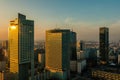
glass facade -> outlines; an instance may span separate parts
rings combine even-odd
[[[46,31],[46,53],[45,55],[46,65],[45,65],[47,70],[48,70],[53,73],[51,74],[53,78],[54,77],[55,79],[55,75],[57,75],[56,77],[62,80],[67,80],[69,78],[70,64],[70,58],[71,52],[70,54],[71,50],[70,52],[71,49],[70,46],[71,48],[70,43],[71,39],[70,38],[70,30],[66,30],[62,29],[64,30],[58,29],[54,29],[56,30],[50,30]],[[62,71],[64,75],[62,76],[61,77],[61,73]],[[64,79],[61,78],[65,77],[64,78]]]
[[[14,73],[18,73],[18,69],[19,65],[18,60],[18,19],[13,20],[15,21],[10,21],[9,34],[9,50],[10,56],[9,54],[10,58],[10,72]]]
[[[53,70],[61,70],[62,68],[62,33],[48,33],[50,32],[46,33],[46,39],[47,37],[46,42],[46,68]]]
[[[70,32],[71,34],[70,33],[71,46],[71,55],[70,60],[74,61],[78,60],[77,59],[76,46],[77,43],[76,38],[76,33],[74,32]]]
[[[18,14],[18,19],[16,19],[12,21],[10,21],[9,34],[9,46],[10,62],[10,72],[15,73],[18,75],[19,80],[27,80],[29,79],[29,75],[33,75],[34,73],[33,69],[34,67],[34,21],[30,20],[26,20],[26,16],[22,15],[23,14]],[[31,69],[31,74],[28,73],[29,69]]]
[[[107,62],[108,61],[108,57],[109,47],[109,29],[105,27],[101,27],[103,28],[100,28],[100,57],[102,61]]]

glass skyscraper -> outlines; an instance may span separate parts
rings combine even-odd
[[[9,49],[10,65],[10,72],[11,72],[15,74],[16,74],[16,78],[19,80],[29,80],[29,76],[31,76],[31,80],[33,80],[34,72],[34,21],[32,20],[26,20],[26,16],[21,14],[18,14],[18,18],[17,18],[14,20],[10,21],[9,34],[8,33],[9,37]]]
[[[100,30],[100,48],[99,46],[100,50],[100,57],[101,61],[107,63],[108,62],[108,58],[109,46],[109,29],[105,27],[101,27]]]
[[[71,55],[70,60],[75,61],[77,61],[77,59],[76,46],[77,42],[76,37],[76,32],[71,31],[70,34],[70,38],[71,42],[70,40],[71,44]]]
[[[54,78],[58,80],[69,80],[70,76],[70,61],[76,61],[77,57],[76,59],[77,55],[76,57],[76,33],[71,31],[68,29],[52,29],[54,30],[50,30],[46,31],[46,51],[45,56],[46,66],[45,64],[46,69],[50,71],[52,76],[52,78]]]
[[[46,31],[46,52],[45,56],[46,66],[45,64],[47,71],[48,69],[51,73],[52,77],[57,79],[64,80],[68,80],[70,72],[70,30],[66,29],[52,29],[54,30],[50,30]]]

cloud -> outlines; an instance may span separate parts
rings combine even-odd
[[[67,24],[71,24],[69,23],[74,22],[72,17],[67,17],[64,22]]]

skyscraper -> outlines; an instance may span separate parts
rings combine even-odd
[[[72,31],[70,31],[70,46],[71,50],[70,48],[71,52],[70,50],[71,55],[70,56],[70,71],[73,72],[77,72],[77,59],[76,46],[77,41],[76,40],[76,33]]]
[[[52,29],[54,30],[50,30],[46,31],[46,52],[45,56],[46,66],[45,64],[46,69],[50,71],[52,75],[51,77],[56,78],[57,80],[61,79],[59,80],[67,80],[69,79],[70,69],[70,53],[71,55],[70,50],[70,30],[68,29]]]
[[[32,20],[26,20],[26,16],[21,14],[18,14],[18,18],[17,18],[14,20],[10,21],[9,34],[8,33],[9,37],[9,44],[8,42],[9,46],[10,62],[10,72],[14,73],[15,75],[16,73],[16,78],[19,80],[27,80],[29,79],[29,75],[31,75],[31,80],[33,80],[34,70],[34,21]],[[31,71],[31,74],[28,72]]]
[[[108,58],[109,46],[109,29],[105,27],[101,27],[100,30],[100,55],[101,61],[107,63],[108,62]]]
[[[70,38],[71,42],[71,60],[77,60],[76,45],[77,44],[76,37],[76,33],[72,31],[70,32],[71,34]]]

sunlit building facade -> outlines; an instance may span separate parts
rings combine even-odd
[[[100,56],[101,60],[103,63],[103,64],[107,62],[108,62],[108,58],[109,46],[109,29],[105,27],[101,27],[100,30],[100,39],[99,37],[100,41]]]
[[[29,80],[29,75],[31,75],[31,80],[33,80],[34,70],[34,21],[30,20],[26,20],[26,16],[21,14],[18,14],[18,18],[17,18],[14,20],[10,21],[9,34],[8,33],[9,37],[9,47],[10,63],[10,72],[11,72],[17,75],[17,77],[15,77],[19,80]]]
[[[69,79],[70,71],[70,53],[71,55],[70,50],[70,30],[66,29],[52,29],[54,30],[50,30],[46,31],[46,52],[45,56],[46,66],[45,64],[46,69],[50,71],[53,78],[59,79],[62,80],[67,80]]]

